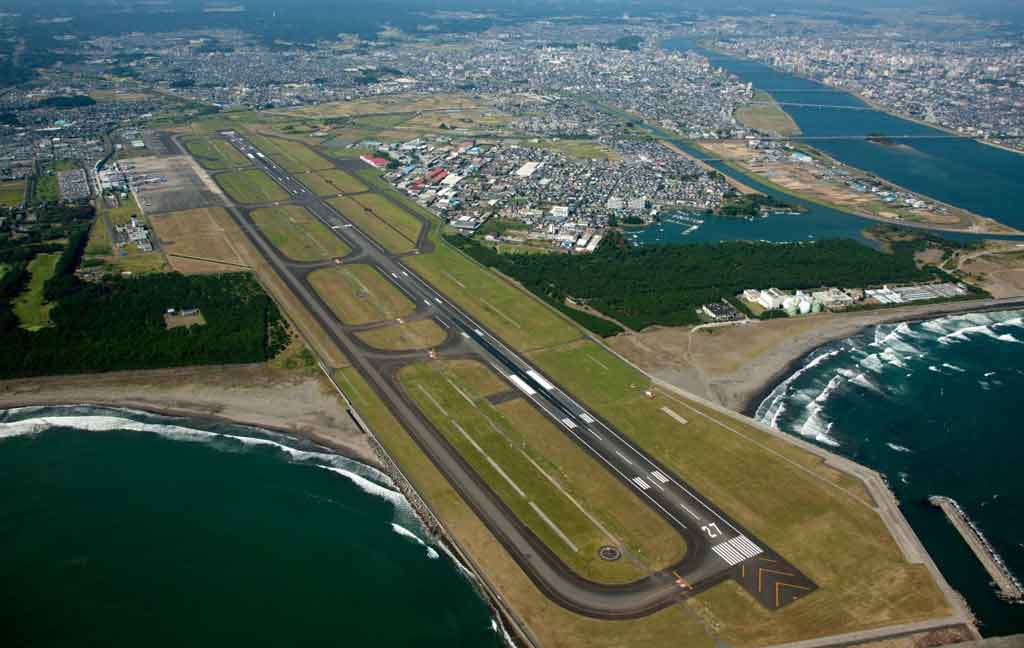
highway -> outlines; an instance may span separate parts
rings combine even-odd
[[[265,239],[247,215],[252,206],[228,205],[229,211],[274,270],[373,387],[422,448],[543,592],[560,604],[579,613],[602,618],[625,618],[645,615],[731,577],[773,610],[814,589],[815,585],[690,486],[575,399],[521,355],[441,294],[403,262],[403,257],[390,254],[289,173],[236,132],[221,134],[291,195],[288,202],[304,206],[353,250],[342,260],[372,265],[416,305],[416,317],[430,317],[448,331],[447,339],[431,353],[427,351],[384,352],[365,345],[350,333],[361,328],[342,325],[306,279],[310,272],[342,261],[333,259],[320,263],[294,263],[282,255]],[[687,541],[687,551],[680,563],[627,585],[611,586],[591,582],[575,574],[513,513],[416,407],[394,375],[402,366],[434,356],[475,357],[487,363],[539,410],[661,516]],[[773,573],[784,573],[791,595],[780,598],[776,586],[774,600],[746,577],[760,560],[778,567]],[[425,222],[416,246],[421,252],[431,249]]]

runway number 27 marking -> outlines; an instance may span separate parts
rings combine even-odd
[[[721,532],[717,526],[717,523],[711,523],[700,528],[712,539],[716,538],[721,536]]]

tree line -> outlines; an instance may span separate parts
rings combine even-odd
[[[808,289],[821,286],[860,287],[929,280],[938,271],[918,269],[910,248],[895,248],[893,254],[882,253],[851,240],[831,240],[801,243],[724,242],[713,244],[630,246],[619,233],[612,232],[590,255],[501,253],[474,240],[456,235],[446,237],[448,241],[485,265],[506,274],[564,312],[569,309],[564,303],[569,296],[636,330],[657,324],[672,326],[698,323],[697,310],[704,304],[731,298],[746,288]],[[573,317],[600,335],[613,334],[610,323],[597,317]]]

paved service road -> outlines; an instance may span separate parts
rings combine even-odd
[[[383,399],[412,436],[541,590],[561,605],[582,614],[608,619],[643,616],[732,577],[769,609],[776,609],[816,589],[813,583],[674,474],[584,406],[416,274],[398,257],[388,252],[235,131],[221,134],[291,195],[289,202],[304,206],[353,250],[343,261],[370,264],[415,303],[418,312],[408,319],[430,317],[447,331],[447,339],[433,351],[443,357],[475,357],[487,363],[578,444],[632,490],[687,540],[687,551],[680,563],[632,583],[612,586],[591,582],[574,573],[516,516],[415,406],[395,377],[398,368],[430,357],[426,351],[389,352],[372,349],[350,334],[365,327],[344,326],[307,282],[308,273],[337,262],[294,263],[283,256],[266,240],[248,217],[249,208],[228,204],[231,214],[276,272]],[[423,252],[431,249],[425,221],[416,247]],[[382,193],[402,210],[405,206]]]

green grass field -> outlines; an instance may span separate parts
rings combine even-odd
[[[442,343],[446,337],[446,332],[431,319],[424,319],[377,328],[356,333],[357,337],[365,343],[375,348],[385,350],[405,350],[424,349],[434,347]]]
[[[306,145],[294,141],[255,135],[250,137],[251,143],[287,170],[294,173],[332,169],[333,164],[316,153]]]
[[[296,176],[302,183],[319,196],[326,196],[355,193],[366,191],[367,187],[353,176],[339,169],[329,169],[325,171],[313,172]]]
[[[371,266],[363,264],[352,264],[329,267],[317,270],[308,275],[309,282],[324,301],[341,321],[350,325],[359,325],[404,317],[415,311],[413,303]]]
[[[399,377],[408,394],[448,440],[527,525],[578,574],[599,582],[620,583],[635,580],[682,557],[685,545],[672,529],[521,398],[495,407],[486,400],[488,382],[495,382],[498,377],[476,361],[454,360],[410,365],[399,371]],[[632,558],[611,562],[602,560],[596,551],[605,544],[620,544]],[[480,378],[481,371],[490,374],[490,381]],[[510,389],[499,382],[498,390]]]
[[[409,265],[434,286],[515,347],[522,349],[540,348],[577,339],[582,335],[575,326],[553,313],[549,308],[494,272],[479,265],[448,245],[432,232],[436,247],[432,253],[408,258]]]
[[[800,133],[800,129],[792,118],[778,105],[770,94],[762,91],[756,91],[753,99],[755,103],[739,107],[735,113],[736,119],[745,126],[765,132],[774,132],[784,135],[794,135]]]
[[[30,276],[28,284],[23,291],[13,300],[13,309],[20,321],[22,328],[34,331],[51,325],[49,314],[55,304],[46,302],[43,293],[45,282],[53,276],[56,264],[61,255],[60,251],[55,253],[41,254],[36,255],[28,265]]]
[[[221,170],[234,167],[251,166],[251,162],[228,142],[218,136],[191,138],[185,141],[186,147],[191,155],[205,168],[209,170]]]
[[[85,252],[85,256],[108,256],[112,254],[113,248],[109,231],[103,219],[99,217],[94,220],[90,228],[89,238]]]
[[[314,261],[343,256],[351,250],[326,226],[317,219],[302,206],[284,205],[254,210],[251,214],[252,219],[260,230],[283,254],[296,261]]]
[[[423,223],[409,212],[396,205],[383,195],[370,193],[354,196],[354,200],[360,204],[378,218],[385,221],[409,240],[415,243],[423,227]]]
[[[60,199],[58,176],[54,173],[45,173],[36,177],[31,202],[35,204],[50,202],[54,202]]]
[[[213,176],[216,181],[232,199],[239,203],[246,204],[256,204],[287,200],[289,196],[271,177],[261,170],[255,169],[232,171]]]
[[[100,201],[99,212],[107,217],[112,225],[126,224],[130,221],[132,216],[142,219],[142,212],[137,203],[133,194],[129,194],[126,199],[118,199],[118,203],[116,207],[108,207],[104,200]]]
[[[338,197],[327,200],[329,204],[339,211],[346,219],[350,221],[389,252],[396,254],[408,252],[415,248],[414,242],[403,236],[400,232],[384,221],[371,213],[363,206],[348,197]]]
[[[0,207],[8,207],[15,208],[20,206],[24,198],[26,184],[26,180],[15,180],[11,181],[0,182]]]

